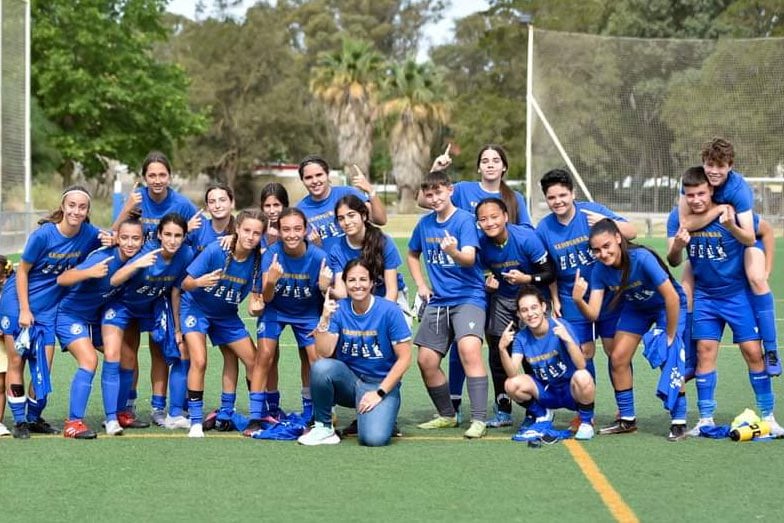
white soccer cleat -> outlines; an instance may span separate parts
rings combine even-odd
[[[153,409],[151,415],[151,419],[152,423],[158,426],[164,427],[166,421],[167,415],[163,409]]]
[[[188,438],[203,438],[205,437],[202,424],[200,423],[196,423],[191,425],[188,434]]]
[[[118,436],[123,434],[123,429],[118,420],[112,420],[110,421],[105,421],[104,424],[106,434],[112,436]]]
[[[170,430],[183,429],[189,429],[191,425],[189,419],[184,416],[173,416],[167,415],[164,421],[164,427]]]
[[[297,441],[303,445],[310,446],[323,445],[325,444],[332,445],[340,443],[340,439],[332,426],[327,426],[320,422],[315,422],[314,427],[308,432],[299,437]]]
[[[770,435],[775,438],[778,438],[784,436],[784,429],[777,422],[772,414],[768,415],[761,420],[768,423],[770,427]]]
[[[700,418],[696,425],[692,429],[687,432],[690,437],[700,437],[700,427],[711,427],[715,426],[714,420],[711,416],[707,418]]]
[[[0,423],[0,437],[6,436],[10,436],[11,435],[11,431],[1,422]]]
[[[595,433],[594,427],[589,423],[581,423],[578,428],[574,436],[575,440],[589,440],[593,438]]]

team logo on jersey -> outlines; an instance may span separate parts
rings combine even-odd
[[[196,326],[197,320],[194,315],[188,315],[185,320],[185,326],[189,328],[192,328]]]
[[[476,323],[472,321],[468,323],[469,328],[472,330],[473,330],[476,324]]]
[[[260,336],[265,330],[265,324],[264,322],[260,322],[258,325],[257,330],[257,336]]]
[[[73,323],[70,327],[70,333],[73,335],[78,335],[82,333],[83,331],[83,327],[81,324],[77,323]]]
[[[107,309],[104,315],[104,319],[107,320],[111,320],[115,319],[117,314],[115,310],[111,308]]]
[[[0,327],[4,330],[6,330],[10,328],[10,320],[8,316],[3,316],[1,320],[0,321]]]

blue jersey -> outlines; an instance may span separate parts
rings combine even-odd
[[[326,254],[318,247],[308,244],[305,254],[299,257],[292,257],[285,253],[282,243],[278,241],[266,251],[262,258],[262,273],[267,273],[272,262],[273,256],[277,254],[278,262],[283,268],[284,273],[276,283],[274,297],[265,307],[263,315],[264,320],[281,322],[298,321],[320,317],[323,304],[323,297],[318,285],[319,274],[322,261],[326,259]],[[262,289],[261,276],[257,288]]]
[[[193,253],[190,247],[183,244],[170,261],[166,261],[161,252],[157,256],[156,262],[151,267],[137,269],[133,275],[123,286],[123,292],[115,299],[120,301],[134,313],[139,315],[152,313],[154,302],[161,296],[168,295],[173,287],[180,287],[186,273],[186,269],[193,259]],[[161,247],[159,242],[153,241],[145,244],[137,255],[127,263],[132,263],[149,252]]]
[[[621,217],[602,205],[591,202],[575,202],[575,215],[568,224],[561,224],[554,213],[544,217],[537,226],[536,230],[554,264],[562,315],[570,321],[584,321],[584,318],[572,300],[572,293],[576,271],[580,269],[581,277],[591,284],[591,272],[596,264],[596,260],[590,248],[589,241],[590,226],[586,214],[580,211],[585,210],[599,213],[615,221],[626,222],[625,218]],[[606,306],[612,296],[605,292],[605,301],[602,307],[603,313],[611,313]]]
[[[28,300],[31,311],[37,320],[46,323],[53,322],[58,304],[68,289],[57,284],[57,277],[64,272],[76,266],[86,258],[88,254],[100,246],[99,229],[88,223],[84,222],[77,233],[70,237],[64,236],[54,223],[46,222],[30,234],[20,259],[31,266],[28,275]],[[19,304],[16,286],[17,273],[15,271],[7,280],[0,302],[0,314],[19,315]]]
[[[322,200],[316,201],[309,195],[305,197],[295,206],[306,215],[310,228],[317,231],[322,240],[322,249],[328,254],[338,238],[345,235],[336,220],[334,210],[336,203],[344,196],[353,195],[357,196],[364,202],[368,202],[368,197],[362,192],[352,187],[342,186],[332,186],[328,196]]]
[[[666,230],[667,238],[672,238],[676,236],[680,228],[679,213],[679,209],[677,205],[671,211],[668,216],[666,224]]]
[[[167,214],[174,212],[179,214],[187,221],[195,215],[197,210],[194,204],[187,198],[170,188],[167,189],[167,195],[162,202],[158,203],[151,199],[148,189],[142,188],[137,190],[142,194],[142,201],[140,205],[141,213],[141,220],[143,227],[143,233],[145,241],[156,240],[157,228],[161,218]]]
[[[87,258],[75,268],[82,270],[87,269],[109,258],[114,257],[107,263],[108,272],[103,278],[91,278],[84,280],[69,288],[68,292],[57,307],[59,312],[65,311],[72,318],[80,319],[86,323],[100,323],[103,307],[113,298],[122,292],[123,286],[113,287],[110,282],[111,276],[124,265],[121,256],[119,247],[105,247],[92,251]]]
[[[447,232],[457,240],[457,249],[461,250],[464,246],[470,246],[478,249],[479,245],[478,235],[473,215],[461,209],[457,209],[445,222],[439,222],[436,213],[432,212],[421,217],[412,234],[408,247],[413,252],[422,253],[433,292],[430,303],[435,306],[454,306],[464,304],[472,304],[481,308],[485,307],[484,277],[480,265],[476,263],[469,267],[461,266],[439,247]]]
[[[200,287],[183,295],[183,300],[193,300],[208,318],[220,318],[237,316],[239,304],[244,300],[251,291],[261,269],[261,255],[258,250],[250,253],[246,259],[240,262],[234,259],[231,253],[223,250],[218,242],[213,242],[206,247],[190,264],[187,268],[187,275],[196,278],[219,269],[223,271],[221,278],[216,285],[209,287]]]
[[[361,248],[356,249],[349,245],[347,237],[343,235],[332,248],[328,257],[328,264],[330,268],[335,274],[342,273],[347,263],[351,260],[358,259],[361,254]],[[390,236],[385,234],[383,251],[384,265],[385,270],[397,269],[402,264],[402,260],[393,240]],[[375,282],[374,294],[380,296],[386,296],[386,286],[383,274],[379,274]],[[399,271],[397,277],[399,290],[403,290],[405,286],[402,275]]]
[[[741,243],[725,228],[716,219],[701,230],[691,232],[687,250],[695,282],[695,298],[699,295],[721,297],[738,293],[746,292],[748,284],[744,266],[744,258],[745,246]]]
[[[411,339],[411,332],[397,304],[386,299],[374,299],[369,309],[363,314],[354,313],[350,299],[341,299],[337,311],[330,318],[329,332],[339,335],[335,352],[335,358],[345,363],[356,374],[364,379],[370,378],[370,381],[383,380],[398,359],[393,349],[394,345]]]
[[[475,215],[475,209],[479,202],[487,198],[495,198],[503,200],[500,192],[493,192],[487,191],[482,187],[480,182],[472,181],[464,181],[453,184],[454,191],[451,199],[454,205],[459,208],[469,212]],[[517,217],[515,224],[533,226],[524,197],[517,191],[513,191],[518,208]]]
[[[197,229],[188,232],[186,239],[186,243],[193,249],[195,254],[201,253],[205,248],[208,245],[225,236],[229,232],[226,230],[219,232],[215,231],[212,225],[212,220],[207,218],[202,218],[201,226]]]
[[[628,252],[630,268],[627,283],[622,295],[625,306],[647,311],[660,310],[666,305],[664,299],[658,290],[659,286],[670,278],[653,253],[644,248],[629,248]],[[619,291],[622,275],[622,270],[599,263],[594,268],[591,277],[591,288],[596,289],[604,289],[606,294],[610,291],[613,295]],[[681,298],[685,297],[678,282],[672,281],[673,285]]]
[[[547,318],[549,327],[547,333],[541,338],[536,337],[528,328],[521,329],[515,336],[512,346],[512,355],[518,354],[523,356],[531,366],[533,378],[544,385],[555,385],[568,384],[576,369],[569,353],[566,345],[553,331],[555,324],[552,319]],[[576,337],[572,328],[566,320],[559,320],[576,343]]]
[[[481,235],[479,241],[480,245],[479,258],[481,265],[486,269],[491,271],[499,282],[499,287],[496,292],[502,296],[515,299],[520,286],[508,283],[501,273],[517,269],[526,274],[531,274],[535,264],[546,261],[548,255],[544,246],[534,230],[526,226],[507,224],[508,239],[504,245],[499,245],[485,235]]]

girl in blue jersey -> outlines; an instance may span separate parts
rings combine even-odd
[[[650,249],[629,242],[624,238],[615,222],[609,219],[602,219],[592,226],[589,239],[592,251],[601,263],[592,269],[589,300],[584,301],[589,285],[578,269],[574,280],[572,297],[575,304],[589,320],[597,319],[603,306],[605,292],[612,291],[615,295],[607,306],[612,309],[618,308],[620,312],[612,350],[610,354],[611,374],[619,416],[615,423],[601,430],[599,434],[615,434],[633,432],[637,429],[634,402],[631,360],[642,337],[655,323],[658,328],[666,331],[667,347],[672,347],[675,340],[683,335],[686,319],[686,297],[680,285],[672,277],[663,261]],[[668,440],[677,441],[686,437],[685,427],[687,406],[685,393],[681,392],[671,414],[672,420]]]
[[[26,399],[23,382],[25,362],[15,350],[14,341],[23,328],[34,326],[41,330],[46,349],[48,364],[50,368],[54,351],[55,337],[55,321],[57,305],[67,289],[58,286],[56,280],[59,275],[83,261],[90,252],[101,245],[100,236],[104,236],[108,245],[112,239],[89,223],[90,195],[82,186],[72,186],[64,191],[59,208],[47,217],[39,221],[40,227],[31,234],[25,246],[18,268],[7,281],[0,302],[0,332],[2,332],[8,358],[8,400],[14,417],[15,427],[13,433],[14,437],[28,439],[30,432],[51,434],[60,432],[40,417],[46,403],[46,396]]]
[[[289,207],[289,198],[287,190],[282,184],[276,182],[272,182],[267,184],[262,188],[259,199],[260,208],[264,214],[267,224],[264,236],[262,240],[262,247],[266,248],[276,242],[279,237],[279,220],[280,214],[284,209]]]
[[[341,273],[343,282],[350,298],[337,302],[326,296],[320,321],[315,331],[316,349],[321,358],[313,366],[311,372],[311,386],[313,395],[315,423],[313,429],[297,440],[304,445],[336,444],[340,441],[332,425],[331,409],[334,404],[357,409],[358,438],[360,445],[382,446],[390,443],[401,402],[400,391],[401,379],[411,363],[411,333],[399,308],[393,302],[374,295],[372,269],[363,257],[349,261]]]
[[[259,243],[264,230],[264,216],[259,209],[245,209],[236,218],[236,231],[233,235],[232,245],[228,252],[223,251],[219,243],[213,242],[191,263],[182,284],[183,293],[180,305],[180,323],[191,363],[188,375],[188,403],[191,423],[189,437],[204,437],[203,426],[203,394],[207,357],[206,338],[208,334],[214,345],[225,346],[241,359],[246,368],[246,373],[251,377],[255,354],[255,348],[240,316],[238,307],[251,291],[260,267]],[[236,395],[236,380],[234,390],[222,390],[222,404],[226,395]]]
[[[303,212],[296,208],[287,208],[280,215],[280,240],[267,250],[262,259],[262,279],[260,287],[265,305],[257,326],[258,352],[251,380],[250,399],[250,422],[244,434],[249,435],[261,428],[263,423],[273,421],[269,414],[268,393],[268,376],[275,359],[279,338],[285,326],[289,325],[294,333],[301,360],[308,362],[307,371],[302,373],[302,389],[303,417],[312,417],[312,404],[309,383],[309,370],[316,357],[312,333],[318,321],[324,294],[331,284],[332,273],[326,265],[326,255],[321,249],[305,241],[308,223]]]
[[[97,348],[103,347],[100,322],[104,305],[122,289],[110,285],[110,278],[118,269],[139,252],[143,241],[142,225],[137,219],[131,218],[121,223],[117,235],[117,248],[105,247],[92,252],[84,262],[57,277],[57,284],[70,289],[59,305],[56,322],[56,332],[62,348],[70,352],[77,362],[78,367],[71,384],[69,414],[63,433],[66,438],[92,439],[98,436],[83,421],[97,366]],[[114,346],[103,349],[104,361],[101,377],[101,385],[105,415],[105,427],[107,435],[120,435],[124,431],[117,419],[117,399],[120,377],[120,347]]]
[[[206,209],[209,213],[209,218],[204,217],[201,211],[195,215],[193,220],[188,225],[188,234],[186,242],[193,249],[195,254],[202,252],[206,246],[227,235],[231,235],[234,228],[234,219],[232,213],[234,209],[234,192],[228,185],[221,183],[212,183],[205,190],[204,202]]]
[[[169,213],[158,222],[157,242],[147,242],[139,253],[114,274],[110,281],[113,286],[124,285],[123,292],[107,305],[102,320],[102,335],[105,346],[112,352],[121,346],[120,391],[118,397],[119,421],[122,426],[135,425],[135,417],[126,407],[136,367],[140,332],[151,332],[155,326],[155,309],[161,305],[163,300],[171,299],[176,338],[181,357],[172,364],[171,377],[168,376],[168,368],[164,367],[166,379],[153,381],[153,407],[165,404],[166,381],[170,383],[171,401],[169,414],[161,421],[168,429],[189,428],[190,424],[183,414],[186,400],[186,387],[188,362],[179,326],[180,285],[186,274],[186,269],[193,258],[192,250],[183,244],[188,225],[179,213]],[[165,362],[161,346],[150,337],[149,341],[151,354]]]
[[[509,322],[500,339],[497,350],[506,374],[505,388],[511,399],[525,406],[537,403],[548,409],[566,408],[578,412],[580,423],[575,435],[575,439],[586,440],[593,438],[594,432],[592,423],[594,409],[595,387],[594,380],[585,368],[585,358],[575,339],[575,335],[570,325],[566,320],[547,317],[547,304],[541,292],[533,285],[523,284],[520,289],[517,301],[517,315],[526,327],[515,334],[514,321]],[[526,374],[520,374],[521,363],[528,361],[531,370]],[[514,436],[514,440],[523,440],[527,436],[524,432]]]
[[[521,285],[530,283],[545,288],[554,280],[554,268],[541,241],[532,228],[508,223],[509,215],[505,202],[497,198],[487,198],[480,201],[476,207],[477,222],[484,234],[479,237],[479,262],[483,268],[491,272],[484,281],[488,296],[487,320],[485,332],[489,348],[488,358],[495,392],[495,416],[487,421],[488,428],[512,425],[512,404],[504,389],[506,374],[499,356],[498,345],[506,326],[517,318],[516,297]]]

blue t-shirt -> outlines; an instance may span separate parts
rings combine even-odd
[[[295,206],[306,215],[310,230],[317,230],[322,240],[322,249],[329,254],[337,239],[345,234],[336,220],[334,210],[336,204],[343,197],[349,195],[355,195],[365,202],[369,201],[367,195],[353,187],[343,186],[332,186],[328,196],[322,200],[316,201],[309,195],[305,197]]]
[[[197,211],[196,206],[187,198],[170,188],[167,189],[167,195],[162,202],[158,203],[153,200],[149,195],[148,189],[144,188],[137,189],[142,194],[142,201],[140,205],[143,230],[145,241],[156,240],[157,228],[161,218],[167,214],[174,212],[179,214],[187,221],[195,215]]]
[[[547,215],[539,223],[536,230],[554,263],[562,316],[571,321],[586,321],[572,300],[572,293],[576,271],[580,269],[581,277],[591,284],[591,272],[597,263],[589,244],[590,227],[586,214],[580,211],[585,210],[599,213],[615,221],[626,222],[626,219],[616,214],[604,206],[593,202],[575,202],[575,215],[568,224],[561,224],[553,213]],[[606,314],[613,314],[606,306],[613,297],[606,292],[600,319]]]
[[[544,246],[534,230],[526,226],[507,224],[508,239],[502,247],[485,235],[481,235],[479,241],[480,245],[479,258],[481,265],[486,269],[491,271],[499,282],[498,295],[510,298],[515,298],[520,286],[508,283],[501,274],[515,269],[527,274],[531,274],[535,264],[545,261],[548,255]]]
[[[330,319],[329,332],[339,335],[335,351],[335,358],[345,363],[358,376],[371,381],[382,381],[397,360],[397,356],[393,349],[394,345],[411,339],[411,332],[398,305],[388,300],[375,298],[369,309],[363,314],[358,314],[353,311],[351,299],[339,300],[338,308]]]
[[[753,190],[742,174],[730,169],[727,178],[724,183],[717,187],[713,188],[713,195],[712,199],[715,203],[722,204],[729,204],[734,208],[736,213],[742,213],[753,209],[754,203]],[[681,186],[681,195],[685,194],[684,186]]]
[[[197,229],[188,232],[186,239],[186,242],[194,251],[197,254],[203,251],[205,247],[228,234],[228,229],[221,232],[216,232],[212,225],[212,219],[206,218],[202,218],[201,226]]]
[[[330,268],[335,274],[342,273],[346,264],[351,260],[358,259],[361,254],[361,249],[356,249],[349,245],[347,237],[343,236],[338,240],[329,253],[328,260],[328,264]],[[393,239],[388,235],[384,234],[384,245],[383,249],[384,267],[385,270],[398,269],[402,263],[401,257],[396,247]],[[377,277],[375,283],[374,294],[380,296],[386,296],[386,286],[383,273]],[[399,271],[397,277],[399,290],[403,290],[405,286],[402,275]]]
[[[277,258],[283,269],[284,273],[276,283],[274,297],[266,306],[263,313],[263,320],[281,322],[300,321],[304,318],[311,319],[320,317],[323,304],[323,297],[318,285],[319,274],[322,261],[326,259],[324,251],[312,244],[308,244],[305,254],[299,257],[292,257],[285,253],[282,243],[278,241],[266,251],[262,258],[262,273],[267,273],[272,262],[273,256],[277,253]],[[257,282],[257,289],[262,290],[262,275]]]
[[[79,270],[87,269],[109,258],[114,257],[107,263],[108,272],[103,278],[91,278],[82,281],[71,287],[67,287],[68,291],[58,306],[58,311],[67,313],[70,317],[81,319],[87,323],[100,323],[103,307],[123,290],[123,286],[113,287],[110,282],[111,276],[124,265],[121,256],[119,247],[102,247],[90,253],[86,259],[75,268]]]
[[[144,315],[152,313],[154,302],[161,296],[168,295],[173,287],[180,287],[183,279],[186,275],[186,269],[193,259],[193,253],[191,248],[183,244],[169,261],[164,260],[162,253],[158,253],[156,261],[152,266],[136,270],[132,277],[123,286],[123,292],[116,299],[122,302],[135,314]],[[149,252],[160,248],[160,243],[155,241],[145,243],[139,253],[127,262],[132,263]]]
[[[479,202],[487,198],[497,198],[503,200],[500,192],[493,192],[487,191],[482,187],[480,182],[474,181],[461,181],[452,185],[454,189],[452,197],[452,201],[455,206],[471,213],[475,215],[475,209]],[[533,226],[524,197],[517,191],[513,191],[518,206],[517,219],[515,224]]]
[[[209,287],[201,287],[183,294],[183,300],[193,300],[208,318],[237,317],[239,304],[244,300],[251,291],[261,269],[261,255],[257,249],[249,255],[244,261],[236,261],[230,252],[223,250],[217,241],[208,245],[190,264],[187,268],[187,275],[196,278],[219,269],[223,271],[221,278],[216,285]]]
[[[100,246],[99,229],[89,223],[84,222],[77,233],[71,237],[64,236],[54,223],[48,222],[43,224],[29,236],[20,259],[31,265],[28,275],[28,298],[30,309],[36,320],[47,323],[53,323],[58,303],[69,289],[56,284],[58,275],[76,266],[86,258],[88,254]],[[15,316],[19,314],[19,304],[16,286],[17,273],[15,271],[7,280],[0,302],[0,314]]]
[[[691,232],[687,251],[694,275],[695,285],[695,298],[700,295],[718,297],[746,291],[748,286],[744,265],[744,257],[745,247],[725,228],[716,219],[701,230]]]
[[[423,254],[433,293],[429,304],[436,306],[455,306],[465,304],[472,304],[484,309],[485,303],[484,278],[480,264],[476,263],[469,267],[464,267],[456,263],[440,246],[446,231],[457,240],[457,249],[461,250],[465,245],[479,249],[479,240],[474,218],[470,213],[458,208],[443,224],[437,220],[437,214],[432,212],[421,217],[413,232],[408,245],[410,251]]]
[[[552,319],[548,318],[548,331],[543,337],[538,338],[527,328],[521,329],[515,336],[512,347],[512,355],[518,354],[523,356],[528,362],[532,369],[532,377],[544,385],[552,385],[556,386],[568,384],[576,369],[569,353],[566,345],[553,331],[555,324]],[[560,319],[560,323],[565,327],[572,338],[577,344],[577,339],[571,326],[567,321]]]

